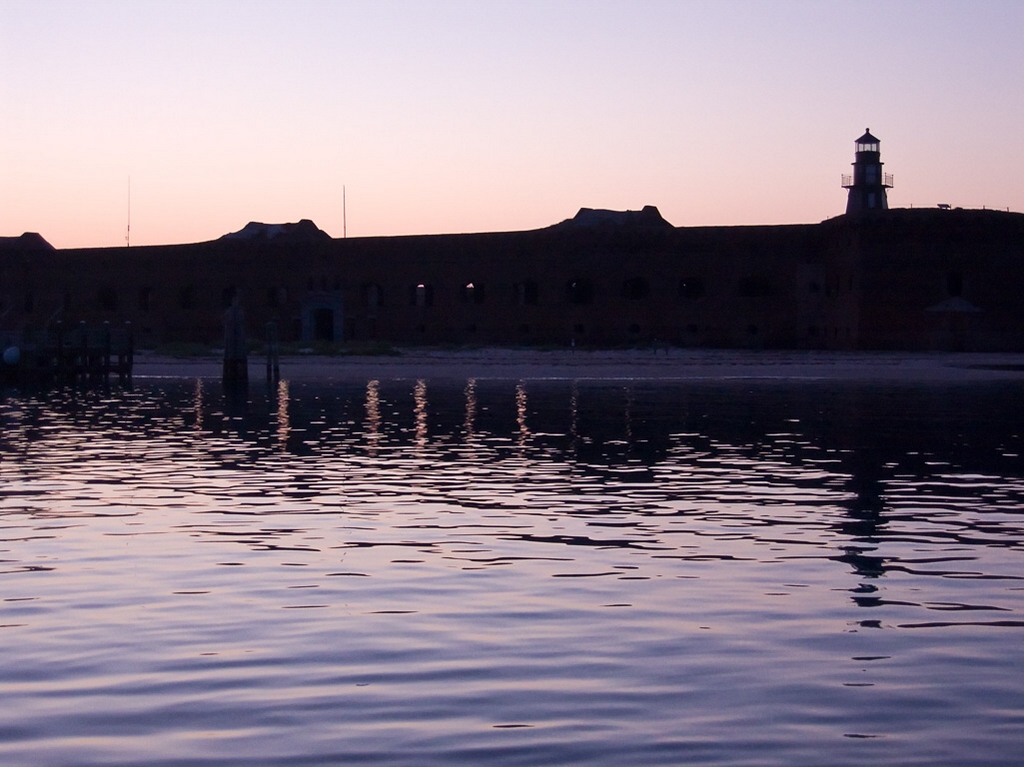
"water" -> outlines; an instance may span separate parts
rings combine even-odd
[[[856,385],[720,381],[677,385],[588,381],[381,381],[253,387],[248,401],[225,400],[214,381],[141,381],[134,390],[0,396],[0,694],[0,762],[6,765],[415,764],[1007,765],[1019,763],[1024,722],[1024,408],[1020,385]]]

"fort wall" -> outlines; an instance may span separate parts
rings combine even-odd
[[[0,242],[0,329],[44,327],[55,322],[132,322],[140,347],[178,342],[221,343],[224,311],[237,299],[244,308],[250,337],[260,339],[267,321],[277,322],[282,342],[383,341],[399,344],[645,345],[655,343],[715,347],[1023,350],[1024,346],[1024,215],[990,211],[894,209],[841,217],[810,225],[676,228],[654,218],[572,220],[545,229],[522,232],[370,238],[239,238],[177,246],[52,250],[20,237]]]

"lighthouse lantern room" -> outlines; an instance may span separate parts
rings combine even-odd
[[[868,129],[855,143],[856,149],[852,175],[843,174],[842,187],[848,189],[847,214],[876,210],[888,210],[886,190],[893,187],[893,178],[891,174],[883,173],[880,158],[879,140]]]

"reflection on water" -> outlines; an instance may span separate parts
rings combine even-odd
[[[465,409],[464,432],[466,441],[471,442],[474,435],[477,406],[476,391],[476,382],[473,378],[468,379],[464,390],[465,404]]]
[[[415,443],[417,448],[421,450],[426,447],[428,434],[427,415],[426,382],[422,380],[417,380],[414,388],[415,436]]]
[[[521,381],[517,384],[515,392],[516,414],[516,419],[518,430],[517,444],[521,449],[526,447],[528,441],[530,436],[530,431],[527,425],[527,396],[524,383]]]
[[[386,764],[1008,764],[1017,758],[1024,714],[1020,645],[1024,628],[1024,406],[1016,387],[893,387],[717,383],[676,385],[470,380],[460,384],[375,380],[359,385],[280,384],[238,403],[202,381],[143,385],[132,392],[62,392],[49,397],[8,393],[0,401],[0,639],[4,707],[0,715],[0,762],[7,764],[277,764],[358,762]]]
[[[202,379],[195,379],[194,407],[193,409],[194,423],[194,428],[197,432],[201,432],[203,428],[204,392]]]
[[[380,438],[381,420],[379,389],[379,382],[375,380],[367,382],[365,398],[365,438],[370,447],[370,454],[374,455]]]
[[[282,451],[286,451],[288,444],[290,433],[289,400],[289,385],[287,380],[280,380],[277,385],[277,427],[276,431],[279,445]]]

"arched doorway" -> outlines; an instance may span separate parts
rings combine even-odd
[[[343,323],[343,306],[340,294],[334,293],[315,293],[308,296],[303,300],[301,338],[304,343],[321,342],[340,342],[344,340]]]
[[[313,310],[313,340],[332,342],[335,340],[334,333],[334,312],[332,308],[322,307]]]

